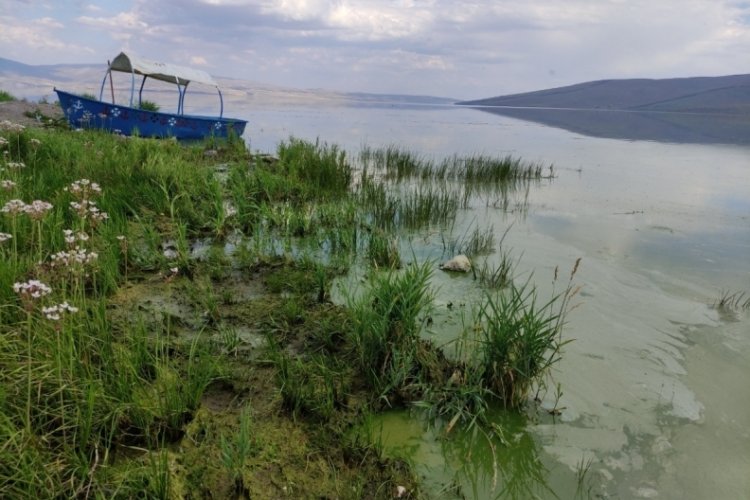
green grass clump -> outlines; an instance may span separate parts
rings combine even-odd
[[[152,101],[145,99],[141,101],[138,108],[146,111],[157,112],[160,110],[160,106],[156,103]]]
[[[277,149],[278,159],[278,173],[284,177],[300,183],[302,187],[302,196],[306,199],[314,199],[318,200],[336,198],[348,194],[352,176],[350,166],[346,159],[346,154],[336,146],[318,142],[313,143],[291,137],[288,141],[280,143]]]
[[[362,298],[350,304],[353,326],[352,339],[361,369],[371,385],[382,395],[401,389],[417,381],[419,368],[418,359],[420,336],[432,298],[428,285],[432,270],[430,263],[409,266],[404,272],[389,271],[375,274],[367,292]]]
[[[578,293],[569,283],[565,291],[540,304],[535,286],[527,282],[519,286],[511,281],[505,291],[496,294],[487,293],[477,312],[474,326],[476,349],[474,362],[478,363],[483,384],[504,402],[506,406],[514,408],[522,406],[527,400],[530,391],[535,384],[539,384],[548,373],[552,365],[560,359],[562,347],[571,340],[562,340],[562,331],[572,298]],[[576,263],[570,278],[575,277],[580,259]]]
[[[1,89],[0,90],[0,102],[8,102],[17,100],[18,99],[9,92]]]

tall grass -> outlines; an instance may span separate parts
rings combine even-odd
[[[0,353],[2,396],[0,400],[0,441],[8,445],[0,447],[0,497],[106,497],[127,486],[108,472],[116,447],[135,444],[156,447],[179,437],[208,383],[217,376],[215,361],[202,341],[197,340],[185,349],[165,346],[170,330],[148,330],[136,317],[125,323],[109,316],[108,299],[125,277],[127,248],[140,247],[138,221],[159,221],[162,238],[180,234],[184,245],[189,230],[201,233],[212,190],[205,169],[186,167],[192,153],[166,141],[124,140],[97,133],[54,133],[17,127],[2,132],[4,150],[8,152],[2,171],[0,231],[7,236],[0,245],[0,295],[3,301]],[[185,192],[195,193],[199,198],[184,197]]]
[[[317,141],[313,143],[291,137],[288,141],[280,143],[277,148],[278,160],[278,168],[286,177],[304,182],[306,196],[317,199],[336,197],[348,193],[352,177],[351,168],[346,159],[346,153],[334,145],[330,145]]]
[[[572,288],[572,281],[577,271],[580,259],[578,259],[573,269],[567,286],[564,291],[545,301],[540,301],[535,286],[528,281],[520,285],[510,282],[506,291],[499,293],[487,293],[477,312],[474,326],[477,362],[481,368],[483,383],[509,407],[518,407],[523,405],[534,385],[540,383],[554,364],[560,360],[562,348],[571,340],[562,338],[562,331],[572,298],[576,295],[579,288]]]
[[[416,382],[418,378],[418,354],[421,334],[432,299],[428,284],[432,273],[432,266],[428,263],[411,265],[403,272],[390,271],[375,274],[370,282],[368,292],[358,300],[350,299],[353,326],[352,337],[360,368],[373,388],[383,396]]]

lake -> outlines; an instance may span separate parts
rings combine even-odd
[[[543,396],[540,408],[531,417],[497,414],[507,433],[507,442],[497,448],[494,461],[484,444],[469,445],[461,437],[441,441],[414,416],[400,411],[381,417],[383,443],[395,452],[409,454],[434,496],[479,498],[510,497],[572,498],[577,488],[582,497],[731,499],[750,497],[750,311],[728,311],[713,307],[723,294],[750,292],[750,145],[724,144],[686,132],[684,140],[673,130],[666,143],[648,139],[643,130],[616,138],[595,137],[534,121],[452,106],[268,106],[234,112],[247,119],[250,149],[272,153],[280,140],[293,136],[338,144],[355,156],[362,146],[396,145],[436,159],[455,154],[512,155],[553,167],[555,178],[530,187],[524,211],[495,210],[490,200],[479,200],[459,215],[459,225],[491,225],[498,236],[510,228],[502,244],[520,258],[516,276],[536,282],[541,293],[550,292],[555,267],[566,273],[578,257],[583,258],[575,282],[583,286],[578,307],[569,314],[564,336],[571,339],[554,371],[554,384]],[[476,286],[469,276],[452,277],[439,272],[433,279],[437,308],[477,296]],[[445,336],[437,320],[434,336]],[[544,410],[562,409],[556,418]]]

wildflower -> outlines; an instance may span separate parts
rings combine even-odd
[[[70,313],[74,313],[78,312],[78,308],[71,305],[66,301],[59,304],[57,304],[47,307],[42,307],[42,312],[47,319],[54,321],[59,321],[63,314]]]
[[[0,137],[0,147],[3,147],[9,144],[9,141],[3,137]]]
[[[25,212],[27,206],[22,200],[18,199],[13,199],[7,202],[6,202],[4,206],[0,209],[0,212],[9,214],[14,215]]]
[[[121,242],[126,240],[126,236],[122,235],[119,235],[115,238],[119,241],[121,241]]]
[[[64,239],[66,243],[66,244],[71,245],[75,243],[76,239],[75,235],[74,235],[72,230],[68,229],[64,229],[63,231],[64,235]]]
[[[93,194],[101,194],[101,188],[98,183],[92,182],[88,179],[84,178],[73,182],[70,186],[63,189],[69,192],[84,200],[88,199]]]
[[[171,269],[170,267],[170,272],[174,275],[175,275],[179,272],[179,268],[177,267],[172,267]]]
[[[4,233],[0,232],[0,243],[3,243],[8,240],[12,239],[12,235],[7,233]]]
[[[15,181],[9,180],[3,180],[1,181],[0,182],[0,187],[5,190],[7,191],[11,191],[16,185]]]
[[[26,167],[26,165],[22,162],[7,162],[6,166],[10,169],[22,169]]]
[[[42,144],[40,140],[35,138],[31,138],[29,141],[32,145],[33,146],[37,147]]]
[[[69,251],[61,251],[56,253],[51,256],[52,263],[52,267],[62,266],[66,267],[70,267],[74,265],[88,265],[98,259],[98,253],[76,246],[75,248]]]
[[[14,283],[13,287],[14,291],[22,297],[28,299],[28,298],[36,300],[51,293],[51,288],[43,282],[36,280],[30,280],[26,282],[20,282]]]
[[[26,213],[34,220],[40,220],[47,212],[53,208],[53,205],[48,202],[39,200],[35,200],[30,204],[25,206],[24,211]]]
[[[23,125],[11,122],[7,120],[2,120],[0,123],[0,130],[19,132],[23,131],[25,128]]]

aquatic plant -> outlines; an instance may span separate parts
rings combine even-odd
[[[387,397],[388,393],[402,389],[414,381],[419,367],[417,359],[422,328],[433,299],[428,285],[432,270],[431,263],[409,265],[402,273],[391,270],[373,275],[366,294],[357,300],[350,299],[349,307],[352,313],[352,339],[360,368],[371,385],[380,395]]]
[[[346,154],[336,146],[318,142],[314,143],[292,137],[287,141],[282,142],[277,146],[278,163],[277,167],[286,177],[304,183],[303,194],[306,198],[321,199],[340,196],[348,193],[351,180],[351,168],[346,159]]]
[[[713,306],[714,308],[725,311],[738,311],[750,309],[750,295],[742,291],[734,292],[727,290],[722,290],[719,297],[714,301]]]
[[[571,341],[562,339],[562,330],[572,299],[581,288],[573,288],[571,284],[580,263],[578,258],[571,274],[566,289],[545,302],[539,302],[536,287],[528,281],[520,285],[510,282],[506,291],[498,293],[486,293],[484,300],[478,307],[473,328],[476,333],[476,360],[482,368],[483,383],[509,407],[518,407],[524,404],[533,386],[541,381],[553,364],[559,361],[562,347]]]

